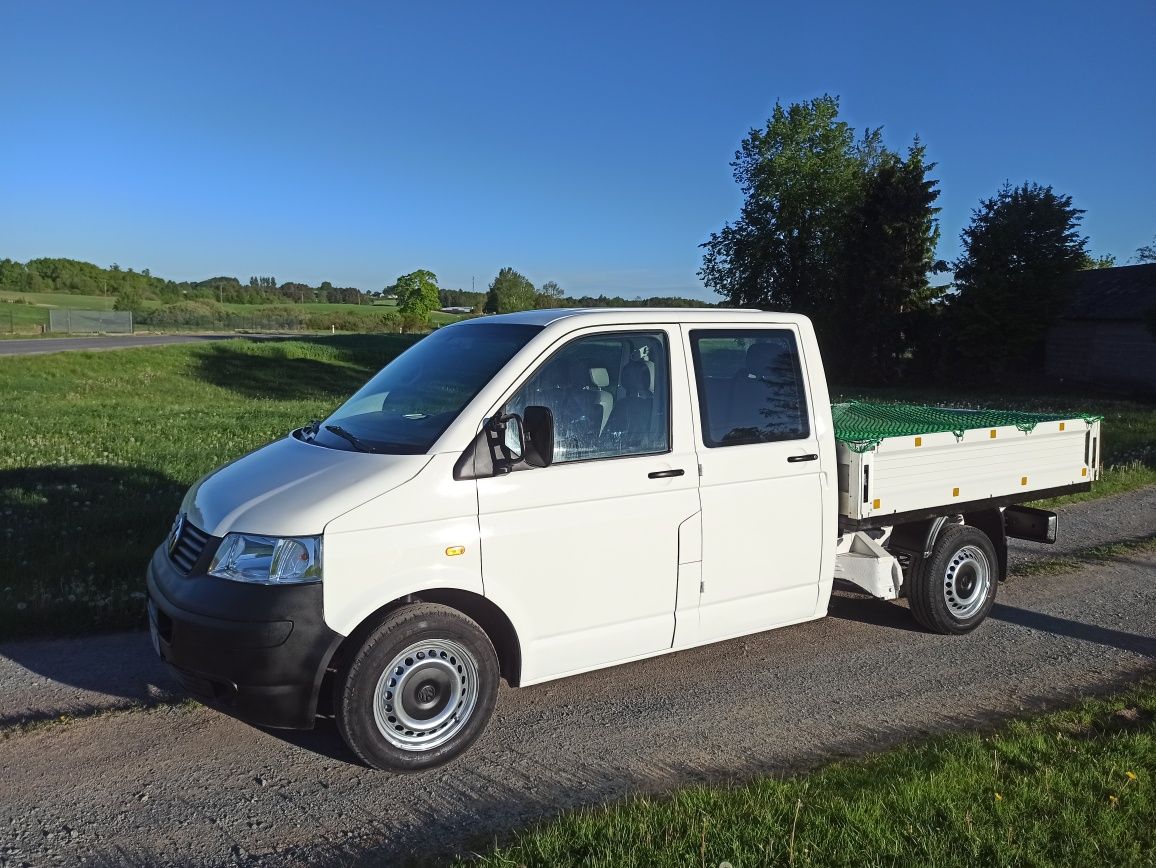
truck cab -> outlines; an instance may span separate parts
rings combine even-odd
[[[903,557],[885,546],[894,529],[840,528],[840,483],[830,398],[814,330],[805,316],[741,310],[541,310],[473,319],[441,328],[400,355],[329,416],[214,471],[192,486],[148,569],[150,624],[157,651],[193,696],[255,724],[310,728],[320,710],[331,713],[351,750],[372,767],[408,772],[447,762],[477,739],[494,707],[499,679],[519,687],[824,616],[841,557],[852,582],[862,573],[894,575],[889,593],[859,581],[879,596],[900,595]],[[1004,524],[989,511],[1000,530],[960,540],[976,562],[953,567],[957,597],[971,569],[974,608],[940,632],[965,632],[983,620],[994,599]],[[931,542],[928,518],[895,536]]]

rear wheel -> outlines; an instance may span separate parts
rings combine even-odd
[[[908,591],[911,609],[916,620],[928,630],[944,634],[961,634],[969,632],[985,620],[994,604],[999,577],[999,562],[992,542],[982,531],[967,525],[952,525],[941,532],[928,559],[922,564]]]
[[[495,704],[499,674],[496,652],[483,630],[472,620],[450,607],[425,603],[404,606],[391,613],[365,640],[344,671],[337,684],[336,719],[341,736],[360,759],[374,768],[398,771],[416,771],[447,763],[468,748],[484,729]]]

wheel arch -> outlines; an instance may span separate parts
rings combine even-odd
[[[947,514],[899,525],[894,528],[888,543],[888,548],[895,548],[910,554],[917,569],[921,569],[925,561],[930,555],[943,529],[952,525],[952,517]],[[990,540],[996,552],[998,564],[998,580],[1006,580],[1008,559],[1007,538],[1002,511],[998,507],[959,515],[963,523],[983,532]]]
[[[421,602],[439,604],[455,610],[475,621],[487,635],[494,647],[498,658],[500,675],[512,686],[518,686],[521,678],[522,658],[520,640],[511,620],[502,609],[486,597],[468,590],[453,588],[431,588],[412,592],[386,603],[365,617],[342,641],[333,655],[328,668],[331,674],[340,670],[365,639],[390,613],[407,604]]]

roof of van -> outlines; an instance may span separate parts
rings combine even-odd
[[[592,325],[605,324],[664,323],[678,322],[699,323],[732,323],[745,320],[776,322],[799,322],[807,320],[802,315],[786,313],[732,308],[685,308],[618,307],[614,308],[569,308],[530,310],[506,314],[491,315],[463,321],[462,326],[474,322],[519,324],[545,326],[563,320],[581,320]]]

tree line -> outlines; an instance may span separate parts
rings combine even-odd
[[[962,253],[953,263],[937,259],[939,181],[918,137],[901,153],[885,147],[881,127],[858,133],[839,117],[839,99],[825,96],[810,101],[775,107],[764,127],[749,130],[730,165],[744,198],[739,215],[701,245],[704,251],[699,277],[730,305],[805,313],[814,321],[830,375],[844,383],[891,383],[901,379],[989,383],[1041,373],[1047,332],[1065,306],[1078,270],[1116,265],[1113,257],[1092,258],[1079,228],[1083,213],[1069,196],[1037,183],[1007,184],[981,202],[961,235]],[[1137,250],[1136,262],[1156,261],[1156,244]]]
[[[147,268],[139,271],[113,264],[106,268],[87,262],[64,258],[35,258],[25,263],[0,258],[0,289],[11,291],[79,294],[84,295],[125,297],[131,310],[133,300],[153,299],[166,303],[188,300],[203,300],[237,304],[360,303],[366,296],[361,290],[351,287],[336,287],[327,280],[316,287],[298,282],[278,283],[274,277],[252,276],[246,285],[235,277],[218,276],[199,281],[174,281],[154,276]]]

